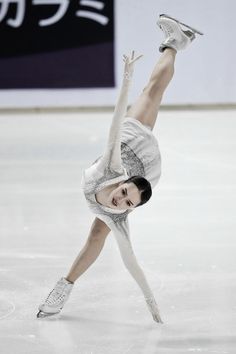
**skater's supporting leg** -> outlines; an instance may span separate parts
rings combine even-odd
[[[135,103],[131,106],[126,115],[126,116],[134,118],[138,120],[142,123],[149,126],[150,126],[152,130],[155,124],[162,97],[165,90],[172,78],[174,73],[174,66],[176,51],[170,48],[166,48],[155,66],[148,83],[139,97]]]
[[[73,283],[81,276],[98,257],[104,245],[106,238],[110,231],[110,229],[104,222],[97,218],[96,218],[93,223],[86,243],[75,260],[66,278],[69,281]]]
[[[42,318],[50,316],[57,314],[61,311],[68,299],[73,287],[73,284],[88,268],[97,258],[101,251],[105,242],[106,236],[109,234],[110,230],[102,221],[96,218],[93,223],[90,231],[88,239],[85,245],[74,262],[71,269],[66,278],[61,278],[56,284],[53,289],[49,294],[45,301],[39,307],[39,312],[37,315],[38,318]]]

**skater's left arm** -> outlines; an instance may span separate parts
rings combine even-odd
[[[128,218],[123,222],[117,223],[114,225],[109,225],[113,232],[115,236],[120,252],[123,261],[127,269],[133,277],[141,289],[145,298],[148,308],[152,315],[154,320],[157,322],[163,323],[160,316],[157,304],[148,283],[143,271],[139,265],[133,250],[130,239],[129,235],[129,231]]]
[[[131,83],[134,68],[134,64],[142,55],[135,57],[134,50],[130,56],[123,55],[123,59],[125,63],[124,68],[123,79],[121,88],[117,103],[114,112],[111,125],[110,127],[108,140],[105,151],[99,163],[98,167],[102,172],[107,166],[113,169],[118,171],[122,171],[121,156],[121,148],[120,135],[121,125],[127,110],[128,100],[128,95]]]

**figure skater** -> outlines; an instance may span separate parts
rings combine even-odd
[[[129,56],[124,55],[124,75],[120,94],[115,109],[109,133],[107,145],[103,155],[99,158],[87,169],[83,172],[82,187],[89,207],[96,216],[91,228],[87,241],[74,262],[67,276],[60,279],[49,294],[44,303],[40,305],[37,317],[41,318],[51,316],[59,313],[67,300],[75,282],[97,258],[103,247],[107,236],[111,230],[115,236],[124,264],[141,289],[152,317],[156,322],[163,323],[161,319],[157,304],[143,272],[138,263],[131,244],[129,233],[128,214],[148,201],[152,194],[152,190],[157,184],[161,174],[161,157],[157,141],[152,132],[155,124],[162,97],[174,73],[174,64],[177,51],[185,49],[194,39],[196,33],[203,34],[197,30],[167,15],[160,15],[157,23],[166,37],[158,49],[163,53],[155,66],[148,83],[135,103],[127,110],[128,93],[133,73],[134,63],[142,56],[135,56],[134,52]]]

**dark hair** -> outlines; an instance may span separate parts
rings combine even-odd
[[[125,181],[123,182],[126,183],[134,183],[137,187],[140,192],[141,202],[135,207],[137,207],[144,204],[150,199],[152,195],[152,191],[150,182],[144,178],[140,176],[133,176],[131,177]]]

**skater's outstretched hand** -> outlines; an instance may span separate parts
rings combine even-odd
[[[154,320],[155,321],[159,323],[162,323],[163,325],[163,322],[160,316],[156,301],[155,302],[155,298],[146,298],[146,302]]]
[[[123,55],[123,60],[125,63],[124,71],[124,75],[125,79],[130,80],[132,78],[134,67],[134,63],[142,57],[144,55],[135,56],[135,54],[134,49],[131,54],[132,55]]]

